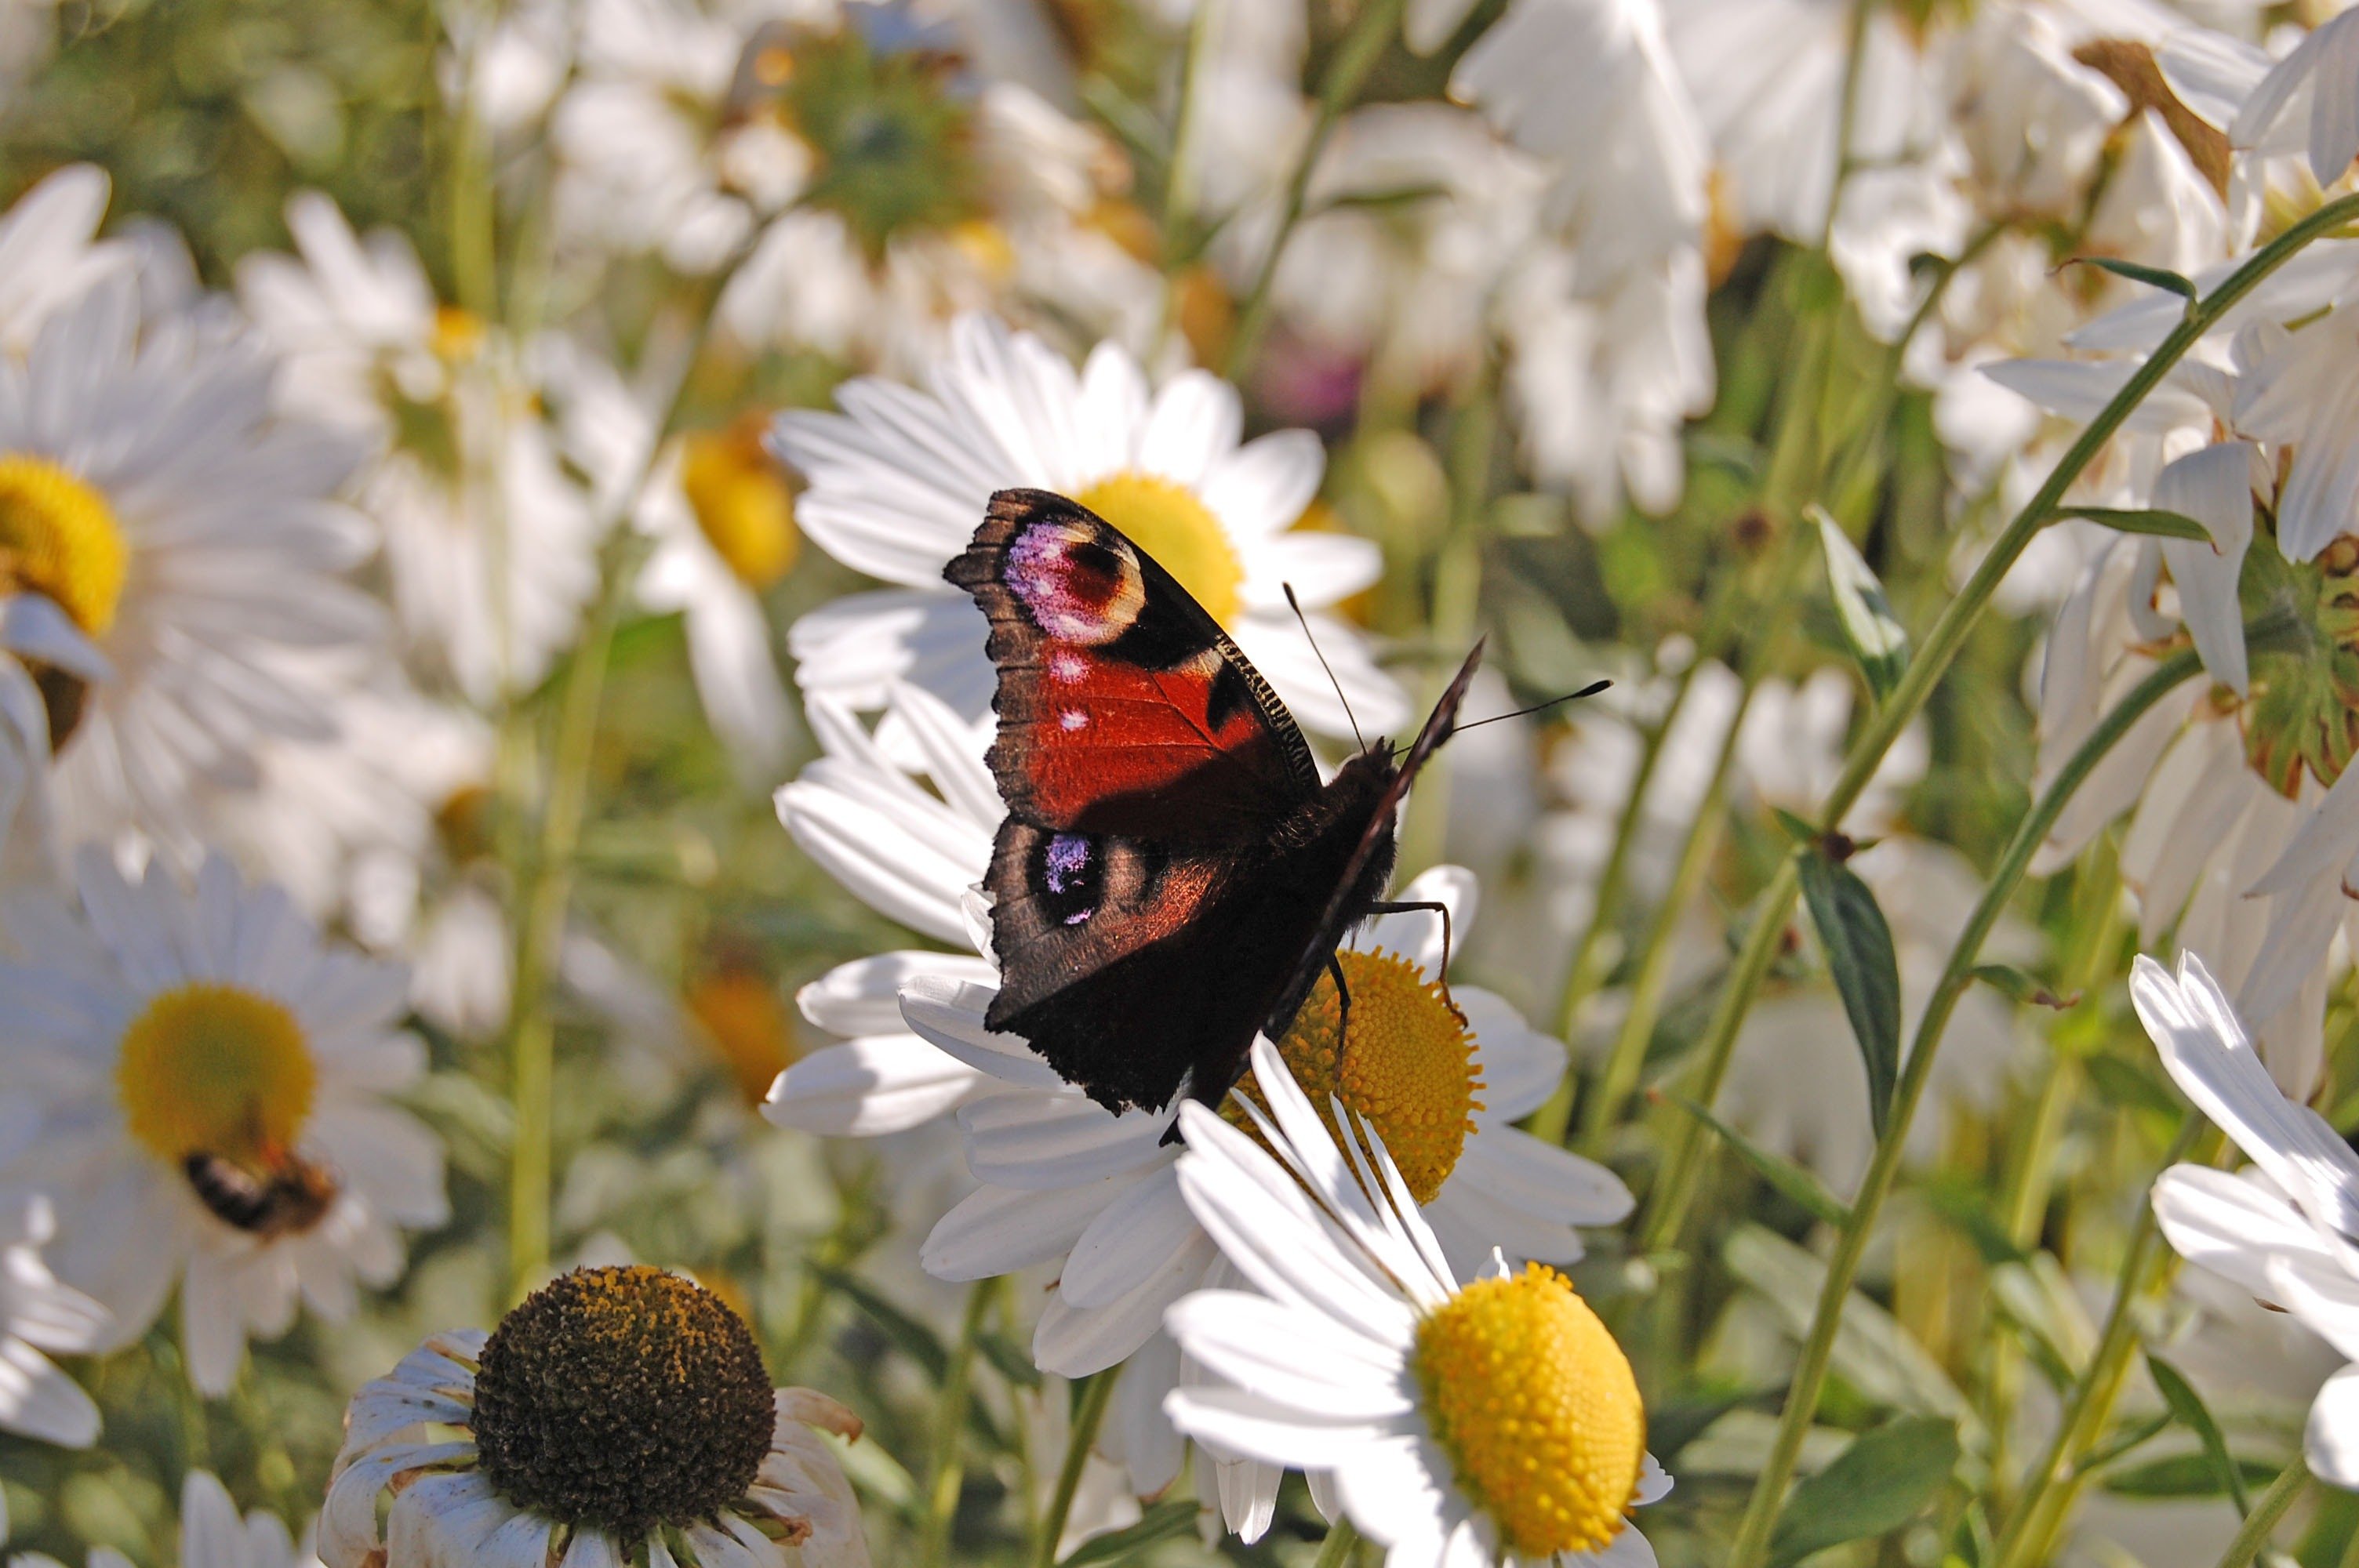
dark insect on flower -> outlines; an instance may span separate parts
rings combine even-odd
[[[185,1157],[182,1168],[192,1190],[203,1207],[224,1223],[264,1240],[308,1231],[324,1217],[339,1192],[332,1173],[289,1152],[269,1156],[260,1175],[225,1157],[199,1152]]]

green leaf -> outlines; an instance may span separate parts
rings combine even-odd
[[[1886,697],[1897,684],[1908,663],[1908,633],[1895,617],[1878,579],[1832,518],[1823,509],[1813,506],[1810,514],[1818,525],[1826,561],[1829,585],[1838,619],[1850,649],[1878,699]]]
[[[1019,1343],[1002,1333],[984,1333],[977,1337],[977,1348],[1007,1382],[1027,1389],[1038,1389],[1042,1386],[1042,1378],[1027,1344]]]
[[[1138,1521],[1122,1530],[1092,1538],[1061,1561],[1060,1568],[1087,1568],[1095,1564],[1110,1564],[1130,1561],[1146,1548],[1192,1530],[1199,1509],[1193,1497],[1161,1501],[1148,1508]]]
[[[2190,540],[2211,545],[2212,534],[2197,520],[2184,514],[2157,509],[2125,509],[2083,506],[2067,506],[2057,509],[2056,517],[2082,519],[2124,533]]]
[[[2076,992],[2069,997],[2059,997],[2033,977],[2016,967],[2001,963],[1977,965],[1971,972],[1971,978],[1993,987],[2017,1002],[2066,1011],[2079,1004],[2082,993]]]
[[[1799,816],[1782,807],[1773,806],[1772,813],[1775,819],[1792,843],[1798,846],[1809,846],[1816,843],[1821,836],[1814,826]]]
[[[1935,1213],[1963,1234],[1974,1246],[1986,1267],[2027,1261],[2027,1254],[2016,1244],[1993,1209],[1987,1188],[1981,1179],[1950,1172],[1935,1172],[1925,1180],[1919,1190]]]
[[[2184,1111],[2158,1075],[2110,1054],[2096,1052],[2082,1059],[2093,1087],[2106,1099],[2124,1108],[2156,1112],[2176,1120]]]
[[[2103,1483],[2106,1490],[2119,1495],[2144,1498],[2183,1498],[2223,1496],[2222,1479],[2207,1455],[2199,1452],[2172,1455],[2108,1472]],[[2275,1467],[2250,1461],[2236,1461],[2246,1487],[2266,1487],[2278,1474]]]
[[[2117,258],[2098,256],[2083,256],[2071,259],[2133,280],[2179,295],[2192,305],[2199,297],[2196,285],[2185,276],[2165,269]]]
[[[1800,861],[1800,885],[1866,1068],[1872,1126],[1879,1140],[1885,1134],[1898,1076],[1901,1010],[1897,958],[1889,928],[1873,892],[1858,876],[1821,851],[1805,855]]]
[[[2233,1498],[2240,1515],[2250,1514],[2250,1501],[2238,1468],[2231,1454],[2224,1435],[2199,1393],[2173,1366],[2149,1353],[2146,1357],[2147,1369],[2176,1418],[2196,1433],[2203,1451],[2223,1486]]]
[[[1783,1508],[1771,1541],[1771,1568],[1783,1568],[1825,1548],[1853,1541],[1882,1536],[1908,1523],[1936,1496],[1951,1476],[1961,1450],[1954,1423],[1940,1417],[1899,1417],[1859,1437],[1829,1465],[1797,1485]]]
[[[1305,215],[1306,219],[1326,212],[1341,210],[1357,210],[1381,212],[1405,210],[1451,194],[1450,187],[1440,183],[1428,181],[1343,193],[1312,206]]]
[[[1828,1191],[1814,1174],[1797,1163],[1759,1146],[1689,1097],[1662,1091],[1654,1097],[1674,1105],[1706,1126],[1739,1153],[1771,1186],[1826,1224],[1841,1227],[1850,1224],[1850,1208]]]
[[[867,1314],[897,1346],[916,1360],[932,1383],[939,1386],[947,1371],[950,1353],[931,1328],[911,1316],[849,1272],[815,1260],[807,1260],[805,1267],[828,1288],[845,1296]]]

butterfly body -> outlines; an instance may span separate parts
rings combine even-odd
[[[1060,1075],[1111,1108],[1165,1107],[1180,1089],[1216,1104],[1241,1072],[1255,1032],[1282,1033],[1349,925],[1374,910],[1388,884],[1396,852],[1394,812],[1409,773],[1445,732],[1473,661],[1402,765],[1382,741],[1349,760],[1325,782],[1286,708],[1214,621],[1149,557],[1086,508],[1045,492],[999,492],[972,544],[944,575],[973,594],[990,620],[999,731],[988,759],[1007,806],[987,877],[1002,983],[985,1027],[1021,1036]]]

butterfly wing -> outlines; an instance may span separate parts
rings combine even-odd
[[[998,673],[998,736],[988,759],[1011,813],[1040,826],[1074,832],[1216,845],[1250,839],[1318,792],[1319,774],[1303,737],[1272,690],[1208,613],[1160,566],[1104,521],[1072,501],[1042,491],[999,492],[968,549],[948,565],[944,577],[973,593],[992,624],[987,650]]]
[[[1227,983],[1246,922],[1205,916],[1219,907],[1234,914],[1256,902],[1253,870],[1274,830],[1320,795],[1318,773],[1299,731],[1258,673],[1179,583],[1114,528],[1069,499],[1035,490],[997,493],[970,547],[946,568],[945,578],[973,593],[992,624],[988,650],[998,673],[998,735],[988,758],[1010,816],[999,830],[988,879],[1003,986],[985,1020],[990,1028],[1022,1034],[1060,1074],[1109,1105],[1164,1105],[1211,1041],[1249,1033],[1267,992]]]

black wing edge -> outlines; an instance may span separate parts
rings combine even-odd
[[[1270,1012],[1266,1032],[1275,1040],[1292,1021],[1327,966],[1328,958],[1360,913],[1349,908],[1349,899],[1383,833],[1389,829],[1397,808],[1422,766],[1454,730],[1457,714],[1484,654],[1486,639],[1478,641],[1429,716],[1377,804],[1369,828],[1354,849],[1293,975]]]

